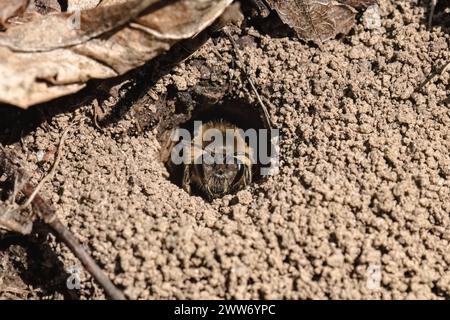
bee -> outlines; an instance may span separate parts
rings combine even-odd
[[[221,120],[216,120],[200,124],[200,130],[196,131],[189,147],[188,161],[182,164],[181,185],[184,190],[190,194],[200,193],[209,201],[240,190],[244,188],[252,182],[252,171],[253,165],[251,159],[251,154],[252,150],[246,142],[242,131],[236,126],[228,122]]]

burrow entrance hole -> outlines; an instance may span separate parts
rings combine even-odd
[[[252,128],[257,134],[257,149],[264,144],[265,144],[264,151],[269,157],[274,157],[273,133],[270,129],[265,119],[263,110],[257,105],[251,104],[240,98],[230,97],[225,96],[219,99],[205,99],[203,96],[193,100],[191,95],[187,98],[183,97],[175,99],[174,112],[168,116],[162,126],[160,137],[162,147],[161,154],[161,158],[169,172],[170,176],[170,181],[182,188],[185,175],[186,164],[174,164],[172,160],[171,153],[175,145],[182,140],[172,141],[172,133],[178,128],[187,130],[194,137],[194,124],[199,121],[203,124],[219,123],[224,122],[242,130],[248,134]],[[261,182],[265,178],[266,174],[264,174],[273,163],[267,165],[267,160],[262,162],[257,150],[255,160],[251,166],[251,182],[247,185]],[[205,192],[205,190],[193,183],[189,194],[200,196],[207,200],[212,200]],[[234,193],[244,188],[243,187],[231,190],[222,195]],[[245,144],[255,146],[251,142],[248,136],[245,136]],[[200,169],[195,171],[201,176],[203,170],[200,164]],[[237,173],[236,178],[241,177]]]

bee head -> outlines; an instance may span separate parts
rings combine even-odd
[[[245,164],[241,162],[237,156],[233,156],[227,158],[223,161],[205,161],[197,165],[196,169],[202,181],[202,188],[209,198],[218,198],[236,190],[241,184],[243,177],[245,177],[248,169]],[[217,157],[214,158],[217,160]]]

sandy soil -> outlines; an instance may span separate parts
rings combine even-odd
[[[236,194],[208,203],[201,198],[190,196],[168,180],[168,172],[159,159],[159,130],[166,120],[182,118],[187,108],[181,103],[206,87],[226,88],[226,95],[255,104],[255,96],[236,65],[235,54],[228,40],[218,36],[187,60],[154,83],[137,105],[120,107],[101,131],[94,126],[91,103],[67,107],[64,100],[24,112],[0,108],[1,140],[19,153],[34,182],[38,182],[50,167],[60,135],[71,120],[80,116],[87,119],[68,136],[63,158],[53,181],[45,185],[43,193],[57,208],[59,216],[79,238],[115,283],[130,298],[149,299],[178,298],[369,299],[450,299],[450,145],[449,72],[436,77],[424,89],[417,89],[433,68],[450,59],[448,27],[438,24],[431,32],[426,30],[426,10],[407,0],[395,1],[381,0],[382,28],[368,31],[360,22],[350,36],[326,42],[319,48],[282,34],[272,34],[251,26],[244,28],[238,42],[244,53],[248,71],[268,106],[272,121],[281,129],[281,170],[279,174],[259,182]],[[81,268],[81,290],[68,290],[65,285],[70,269],[79,265],[72,253],[52,237],[32,236],[25,238],[3,233],[0,243],[0,298],[104,298],[102,291]],[[116,97],[126,97],[134,85],[132,81],[112,90]],[[105,107],[116,102],[113,94],[106,97]],[[31,121],[29,125],[19,125],[12,120]],[[376,282],[378,269],[382,280]]]

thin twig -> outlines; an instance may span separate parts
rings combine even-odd
[[[16,201],[17,194],[20,188],[19,185],[19,175],[16,174],[14,178],[13,194],[12,194],[10,203],[11,203],[12,206],[15,205]]]
[[[93,111],[93,120],[95,127],[101,131],[103,131],[103,129],[99,124],[99,111],[98,109],[102,108],[101,107],[98,101],[98,99],[94,99],[92,103]]]
[[[224,28],[223,31],[227,37],[228,37],[232,44],[237,57],[241,65],[241,69],[243,72],[246,78],[250,84],[252,89],[255,94],[260,105],[263,111],[265,120],[268,127],[268,128],[272,128],[273,127],[268,110],[267,109],[250,76],[247,72],[244,67],[245,66],[245,62],[234,39],[230,33],[227,29],[228,28]]]
[[[82,263],[86,269],[103,288],[108,296],[112,299],[117,300],[124,300],[126,299],[123,293],[118,289],[115,286],[93,259],[87,252],[67,227],[61,223],[60,219],[54,219],[49,225],[53,230],[66,244],[70,248],[74,254]]]
[[[126,300],[124,294],[118,289],[114,285],[108,277],[104,273],[94,260],[78,241],[68,228],[59,220],[54,209],[39,194],[38,186],[42,187],[43,183],[51,177],[56,169],[61,157],[63,144],[68,131],[71,126],[69,126],[64,132],[61,137],[58,149],[58,154],[55,159],[50,172],[35,189],[31,184],[26,183],[22,186],[20,191],[27,197],[33,209],[39,218],[50,227],[55,235],[64,242],[81,262],[86,269],[100,285],[104,289],[107,296],[115,300]],[[23,170],[18,168],[11,155],[0,145],[0,170],[8,175],[17,175],[19,180],[26,175]],[[18,232],[22,234],[28,234],[23,226],[17,226],[14,221],[4,221],[0,219],[0,225],[3,224],[9,230]]]
[[[19,209],[24,209],[28,207],[33,201],[35,197],[40,191],[45,183],[52,178],[55,173],[60,161],[62,156],[62,152],[65,140],[70,129],[73,127],[74,123],[72,123],[64,130],[62,135],[61,136],[56,155],[54,162],[52,165],[51,169],[48,174],[44,176],[44,177],[39,183],[27,200],[23,205],[21,205]]]

